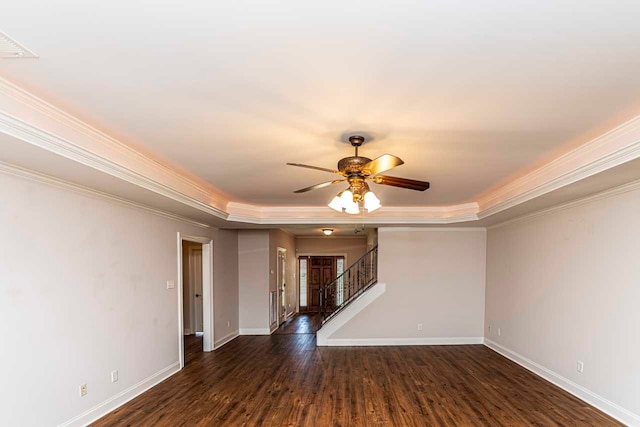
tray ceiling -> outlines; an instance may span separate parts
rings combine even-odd
[[[40,59],[26,61],[0,60],[0,75],[162,162],[210,183],[237,201],[259,205],[323,206],[341,188],[337,186],[301,195],[292,195],[294,189],[331,179],[331,175],[287,167],[284,162],[299,162],[334,168],[336,161],[352,152],[345,138],[358,131],[374,139],[360,150],[368,158],[391,152],[407,162],[392,173],[398,176],[431,181],[432,188],[424,193],[378,186],[375,190],[385,206],[438,206],[465,203],[633,117],[640,114],[640,4],[633,2],[588,2],[577,8],[574,1],[542,2],[366,2],[281,2],[276,5],[257,2],[199,2],[188,8],[178,2],[57,2],[55,8],[42,1],[24,0],[3,8],[2,30],[39,53]]]

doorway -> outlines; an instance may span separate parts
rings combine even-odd
[[[278,247],[277,250],[277,286],[279,303],[278,304],[278,325],[284,323],[287,318],[287,308],[288,304],[286,278],[286,249]]]
[[[203,288],[202,254],[202,244],[200,243],[182,240],[182,263],[183,267],[182,278],[183,288],[182,292],[183,300],[183,317],[185,349],[185,364],[188,364],[190,360],[203,351],[203,337],[204,333],[203,316],[203,300],[202,296]]]
[[[191,236],[186,236],[178,234],[178,276],[179,280],[178,293],[179,352],[179,359],[181,368],[190,361],[201,353],[213,350],[213,317],[213,243],[210,238]]]
[[[300,312],[317,313],[320,311],[320,306],[321,300],[320,295],[324,287],[334,281],[338,275],[342,273],[345,263],[345,255],[308,255],[308,256],[298,256],[299,280]]]

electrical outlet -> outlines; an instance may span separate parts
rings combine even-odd
[[[114,383],[118,381],[118,370],[115,370],[111,372],[111,382]]]
[[[501,336],[501,330],[502,329],[498,328],[498,336]]]
[[[230,321],[227,322],[227,326],[229,329],[230,325]]]
[[[88,391],[87,390],[87,385],[85,384],[83,384],[79,386],[79,392],[81,397],[86,396]]]
[[[417,329],[418,331],[422,331],[423,329],[423,325],[422,323],[418,323],[417,325]]]
[[[174,289],[175,287],[175,282],[172,280],[167,280],[166,285],[167,289]]]
[[[491,334],[492,328],[491,324],[490,326],[489,324],[488,329],[489,334]]]
[[[577,363],[577,370],[579,373],[583,373],[584,369],[584,363],[582,361],[578,360]]]

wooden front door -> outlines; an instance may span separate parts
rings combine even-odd
[[[336,278],[335,257],[331,256],[321,257],[323,256],[311,256],[309,260],[308,291],[307,295],[308,301],[307,309],[311,312],[318,312],[320,308],[320,291],[324,285],[328,284]]]

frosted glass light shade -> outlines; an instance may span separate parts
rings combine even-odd
[[[359,206],[357,202],[351,201],[351,203],[345,208],[345,212],[348,214],[359,214],[360,211]]]
[[[339,194],[332,199],[332,201],[327,205],[331,208],[339,212],[343,212],[343,207],[342,200]]]
[[[380,208],[381,206],[380,200],[376,197],[374,193],[370,191],[368,191],[364,196],[364,207],[366,208],[369,213],[374,211]]]
[[[341,197],[342,205],[345,209],[352,203],[353,203],[353,194],[350,190],[346,190],[342,193]]]

